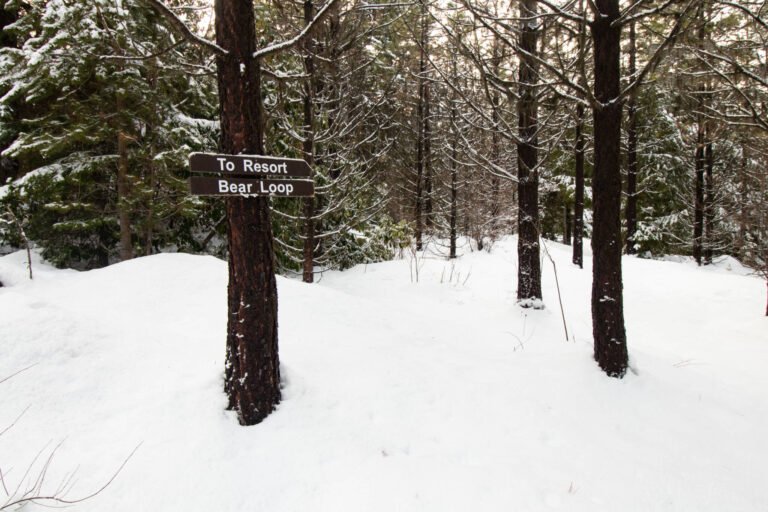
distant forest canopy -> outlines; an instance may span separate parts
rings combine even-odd
[[[694,256],[701,265],[728,254],[765,273],[768,262],[768,28],[765,1],[688,0],[622,2],[612,29],[597,22],[593,10],[611,2],[545,0],[376,2],[338,1],[308,39],[287,52],[271,55],[261,62],[266,155],[311,159],[317,196],[309,202],[290,198],[271,199],[277,263],[284,273],[313,269],[341,268],[391,258],[401,249],[439,238],[455,253],[455,240],[470,238],[477,249],[489,248],[498,237],[519,231],[579,246],[593,231],[593,179],[596,160],[607,158],[595,149],[595,124],[605,112],[621,109],[617,149],[621,181],[619,204],[623,251],[646,256],[674,253]],[[173,250],[222,256],[227,250],[224,200],[189,195],[187,156],[193,152],[217,152],[219,135],[215,54],[190,43],[144,0],[0,0],[0,218],[3,250],[24,246],[17,223],[48,260],[61,267],[94,268],[135,256]],[[326,3],[319,1],[255,2],[260,47],[302,31],[306,9],[315,12]],[[612,37],[613,29],[620,38],[620,80],[615,102],[602,100],[599,37]],[[165,0],[166,6],[202,37],[214,41],[211,1]]]

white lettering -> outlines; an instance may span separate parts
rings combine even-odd
[[[260,181],[259,184],[260,191],[262,194],[277,195],[290,195],[294,191],[294,187],[292,184],[280,183],[274,183],[267,181]]]
[[[282,162],[284,163],[280,164],[280,170],[281,170],[283,174],[287,174],[287,164],[286,162]]]
[[[219,193],[226,193],[228,190],[228,182],[225,180],[218,180],[218,185]]]
[[[237,193],[237,185],[236,183],[232,183],[231,185],[230,183],[230,193]]]
[[[243,161],[243,168],[244,172],[253,172],[253,161],[246,159],[244,160]]]
[[[235,163],[231,161],[227,161],[226,164],[226,170],[231,172],[235,170]]]
[[[278,168],[278,166],[277,165],[273,163],[274,164],[269,164],[269,172],[274,174],[275,173],[277,172]]]
[[[247,186],[247,191],[250,195],[252,192],[252,183],[248,183]]]
[[[216,157],[217,161],[219,161],[221,171],[224,171],[224,163],[226,162],[226,158],[220,157]]]

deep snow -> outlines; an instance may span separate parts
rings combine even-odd
[[[65,475],[77,468],[76,483],[67,496],[75,499],[101,487],[135,448],[139,448],[107,490],[75,508],[86,511],[596,511],[767,511],[766,458],[768,451],[768,318],[764,317],[764,281],[750,276],[733,259],[705,269],[689,262],[624,258],[625,310],[632,370],[622,381],[603,376],[592,359],[590,313],[591,258],[586,254],[584,271],[570,265],[570,247],[546,243],[557,267],[570,341],[565,340],[551,262],[543,261],[544,311],[524,310],[515,305],[516,238],[496,242],[490,254],[466,251],[454,264],[434,254],[420,255],[419,282],[415,282],[413,257],[326,274],[314,286],[279,277],[280,344],[285,400],[261,426],[239,427],[221,392],[226,319],[226,263],[211,257],[169,254],[146,257],[89,272],[60,271],[35,261],[35,281],[26,280],[25,253],[14,253],[0,261],[0,378],[31,367],[0,385],[0,432],[30,407],[0,439],[0,464],[7,487],[13,486],[39,451],[46,455],[61,441],[47,477],[46,489],[54,490]]]

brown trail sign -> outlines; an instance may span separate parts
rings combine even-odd
[[[246,195],[288,197],[314,197],[314,191],[313,182],[308,180],[294,180],[250,179],[223,177],[190,177],[190,192],[195,195],[218,196],[233,196]]]
[[[227,342],[224,388],[228,398],[228,409],[236,411],[241,425],[252,425],[261,421],[274,410],[281,398],[277,327],[277,290],[275,276],[274,237],[272,232],[268,197],[241,196],[226,197],[229,266]],[[313,28],[322,23],[340,0],[328,0],[300,33],[269,46],[257,47],[257,39],[254,0],[214,0],[216,42],[209,41],[193,33],[162,0],[144,0],[169,22],[171,27],[184,38],[214,53],[216,57],[221,129],[220,147],[227,155],[195,154],[191,160],[192,173],[226,173],[228,186],[240,183],[230,183],[231,177],[240,174],[256,178],[283,177],[310,177],[310,165],[295,160],[255,156],[264,152],[264,107],[262,103],[261,62],[266,57],[285,52],[313,35]],[[266,188],[272,182],[279,193],[280,181],[264,180]],[[261,180],[253,180],[251,187],[260,186]],[[293,184],[295,191],[303,185]]]
[[[230,175],[242,175],[258,177],[310,177],[311,169],[306,161],[299,159],[294,159],[256,155],[246,155],[242,154],[236,155],[226,154],[192,153],[189,159],[191,173],[222,173]]]

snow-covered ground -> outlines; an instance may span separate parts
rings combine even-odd
[[[285,387],[283,403],[264,423],[244,429],[225,408],[222,382],[226,316],[226,263],[210,257],[166,254],[138,259],[90,272],[60,271],[36,261],[34,282],[26,279],[25,253],[14,253],[0,261],[0,379],[28,368],[0,385],[0,432],[26,411],[0,438],[0,470],[11,493],[36,455],[43,450],[33,475],[60,442],[46,477],[45,492],[53,492],[67,474],[77,469],[69,499],[87,495],[106,483],[129,454],[139,447],[108,488],[74,509],[88,511],[356,511],[768,511],[768,319],[764,316],[765,282],[749,275],[732,259],[706,269],[688,262],[624,258],[625,311],[632,370],[622,381],[603,376],[592,359],[590,315],[591,259],[587,253],[584,271],[570,264],[570,247],[547,244],[557,267],[569,337],[566,342],[551,262],[543,261],[544,310],[523,310],[515,305],[516,239],[495,243],[491,253],[467,252],[455,263],[433,255],[421,256],[417,283],[412,258],[328,273],[314,286],[279,277],[281,361]]]

